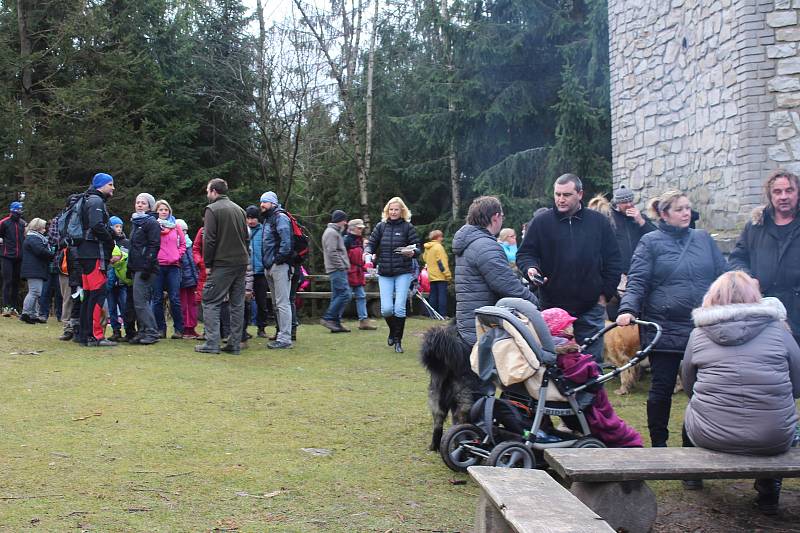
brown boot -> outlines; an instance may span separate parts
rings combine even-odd
[[[377,330],[377,326],[370,320],[369,319],[365,319],[363,320],[359,320],[358,330]]]

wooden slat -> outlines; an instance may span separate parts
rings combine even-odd
[[[588,449],[550,449],[545,451],[544,458],[561,478],[571,481],[595,482],[602,481],[694,479],[751,479],[761,477],[800,477],[800,449],[794,448],[784,454],[776,456],[747,456],[721,453],[699,448],[638,448]]]
[[[604,520],[587,507],[543,470],[511,469],[478,466],[468,468],[469,473],[500,512],[513,530],[519,533],[527,532],[536,533],[582,533],[601,532],[608,533],[614,531]]]

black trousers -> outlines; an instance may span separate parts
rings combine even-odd
[[[253,295],[255,299],[257,308],[256,324],[259,329],[265,328],[268,324],[268,317],[272,314],[271,303],[271,299],[267,297],[268,291],[268,285],[266,275],[263,273],[259,274],[254,274],[253,283]]]
[[[14,258],[0,257],[0,269],[2,272],[2,284],[3,306],[19,309],[19,294],[20,284],[21,258]]]
[[[669,436],[668,426],[671,412],[672,396],[676,382],[683,354],[678,352],[651,351],[649,356],[651,367],[652,380],[647,402],[647,418],[652,447],[666,447]]]

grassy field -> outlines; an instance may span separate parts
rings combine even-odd
[[[432,323],[422,320],[409,320],[405,354],[397,355],[385,345],[385,330],[334,335],[315,325],[301,327],[295,350],[270,351],[254,339],[241,356],[212,356],[193,353],[191,341],[166,340],[152,347],[122,345],[109,349],[89,349],[56,340],[60,330],[56,323],[33,326],[0,317],[0,531],[39,530],[152,531],[470,531],[478,490],[472,482],[452,484],[468,477],[450,472],[436,453],[426,451],[431,421],[426,405],[427,376],[417,360],[420,333]],[[639,430],[645,432],[643,384],[634,395],[611,398],[622,415]],[[672,444],[679,445],[679,423],[685,399],[679,394],[676,399]],[[677,494],[675,482],[655,485],[660,497]]]

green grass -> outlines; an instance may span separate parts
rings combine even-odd
[[[63,531],[77,528],[96,531],[207,531],[212,529],[247,531],[470,531],[479,489],[471,482],[455,486],[449,480],[469,478],[449,471],[436,453],[426,451],[431,426],[426,403],[427,376],[417,361],[419,334],[432,324],[425,320],[409,320],[405,354],[397,355],[385,345],[385,330],[334,335],[315,325],[301,327],[295,350],[270,351],[254,339],[241,356],[212,356],[193,353],[191,341],[165,340],[151,347],[121,345],[112,349],[89,349],[58,341],[58,324],[28,326],[6,318],[0,320],[0,506],[0,531]],[[610,398],[625,419],[646,435],[644,384],[632,396]],[[680,414],[686,404],[683,395],[675,395],[672,445],[679,445]],[[330,456],[312,456],[301,448],[322,448],[332,451]],[[664,495],[674,491],[674,483],[655,486]],[[44,350],[40,355],[10,354],[29,350]]]

